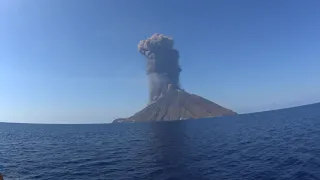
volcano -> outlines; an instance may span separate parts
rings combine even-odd
[[[225,116],[236,115],[237,113],[223,107],[197,95],[189,93],[181,89],[179,77],[182,70],[179,64],[179,51],[174,48],[174,42],[172,37],[157,33],[156,33],[147,39],[141,40],[138,44],[138,51],[145,57],[147,66],[146,67],[146,72],[149,82],[149,101],[146,107],[129,118],[122,118],[114,120],[113,123],[132,122],[166,121],[174,120],[195,119],[209,117]]]
[[[236,115],[237,113],[229,109],[223,107],[209,100],[194,94],[191,94],[185,91],[181,90],[170,90],[162,97],[160,99],[149,105],[129,118],[120,118],[113,121],[113,123],[134,122],[144,122],[167,121],[177,120],[196,119],[210,117],[229,116]]]

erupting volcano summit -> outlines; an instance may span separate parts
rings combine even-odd
[[[147,39],[139,42],[138,47],[139,52],[146,57],[147,65],[147,73],[149,80],[149,101],[147,107],[146,107],[129,118],[122,118],[114,120],[113,122],[131,122],[154,121],[175,120],[192,119],[221,116],[236,115],[237,113],[216,104],[208,100],[196,95],[187,93],[186,91],[180,89],[179,76],[182,70],[179,65],[179,52],[174,47],[174,42],[171,37],[156,33]]]

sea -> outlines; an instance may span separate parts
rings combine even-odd
[[[240,115],[232,117],[222,117],[206,119],[150,123],[110,124],[82,125],[53,125],[0,123],[0,171],[4,176],[4,180],[118,180],[203,180],[315,180],[320,179],[320,104],[313,104],[294,108],[272,111]]]

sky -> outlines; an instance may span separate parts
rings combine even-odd
[[[161,1],[145,0],[29,0],[0,0],[0,122],[59,123],[110,123],[114,118],[128,117],[144,107],[148,100],[148,84],[145,69],[146,61],[137,49],[138,42],[157,32],[172,36],[175,41],[175,47],[180,53],[180,63],[182,68],[181,79],[182,87],[189,92],[200,95],[239,113],[247,113],[288,107],[311,103],[320,102],[320,20],[320,0],[297,1],[285,0],[270,0],[266,1],[246,0],[239,1],[235,0],[216,1],[204,0],[165,0]]]

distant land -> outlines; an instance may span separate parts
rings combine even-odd
[[[191,94],[182,90],[169,90],[165,95],[158,100],[151,104],[146,107],[132,116],[128,118],[120,118],[113,121],[113,123],[134,122],[166,121],[177,120],[196,119],[208,117],[227,116],[237,115],[237,113],[221,106],[195,94]]]
[[[266,113],[270,113],[280,111],[289,111],[302,108],[304,109],[305,108],[313,107],[317,108],[318,107],[319,112],[320,110],[320,101],[319,103],[315,103],[303,105],[291,107],[284,108],[272,110],[257,112],[241,114],[238,115],[247,115],[254,114]],[[144,117],[141,115],[143,115],[148,111],[145,109],[151,109],[156,107],[151,106],[153,107],[147,107],[141,111],[137,113],[131,117],[127,118],[120,118],[113,121],[113,123],[121,123],[121,122],[125,123],[129,122],[133,123],[136,117],[137,118]],[[158,122],[159,120],[157,120],[146,119],[144,120],[136,120],[135,122]],[[226,116],[228,116],[237,115],[237,113],[233,112],[235,113],[230,112],[232,113]],[[207,116],[210,117],[219,117],[217,116]],[[185,120],[183,119],[175,119],[178,120]],[[225,110],[228,110],[224,112],[226,112],[229,110],[227,109]],[[191,119],[195,119],[193,118],[188,118]],[[163,121],[164,120],[160,120],[161,121]],[[166,121],[169,119],[165,120]],[[197,97],[199,97],[198,95]],[[158,106],[157,104],[156,106]],[[203,118],[205,118],[204,116]],[[201,119],[200,117],[199,119]],[[313,109],[314,111],[314,108]]]
[[[302,108],[302,109],[309,108],[307,109],[312,108],[311,110],[316,110],[320,111],[320,102],[316,103],[314,103],[301,105],[297,106],[293,106],[285,108],[276,109],[264,111],[254,112],[251,113],[237,114],[237,116],[247,115],[256,114],[267,113],[271,113],[279,111],[288,111],[297,112],[294,110]],[[70,126],[75,125],[89,125],[91,124],[58,124],[40,123],[28,123],[10,122],[0,122],[0,124],[20,124],[41,125],[66,125]],[[114,123],[120,123],[115,121],[119,120],[125,120],[128,118],[121,118],[114,120],[113,124]],[[111,124],[109,123],[95,123],[91,125],[103,124]],[[147,121],[137,121],[140,122],[149,122]],[[131,121],[122,121],[125,123]],[[158,122],[156,121],[148,121],[151,122]]]

